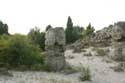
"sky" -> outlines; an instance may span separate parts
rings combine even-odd
[[[91,22],[91,23],[95,28],[97,30],[102,29],[102,28],[119,21],[125,21],[125,0],[0,0],[0,19],[3,23],[7,23],[9,27],[9,33],[13,34],[18,33],[23,34],[27,34],[30,30],[30,29],[35,27],[36,26],[40,28],[42,32],[43,31],[44,31],[47,25],[50,24],[54,27],[64,27],[65,29],[66,25],[68,16],[71,16],[74,26],[77,25],[85,27]]]

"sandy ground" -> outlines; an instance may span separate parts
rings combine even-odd
[[[87,49],[87,52],[90,52],[94,55],[92,56],[83,56],[84,53],[80,53],[72,54],[71,50],[66,53],[67,55],[71,55],[75,57],[76,58],[68,60],[66,61],[73,65],[78,66],[80,66],[89,67],[92,75],[92,82],[89,83],[125,83],[125,72],[114,72],[113,69],[110,68],[113,67],[117,65],[118,63],[115,62],[111,60],[106,57],[103,57],[95,56],[96,53],[91,51],[91,49]]]
[[[116,62],[112,61],[105,57],[94,56],[97,54],[94,52],[92,52],[91,48],[85,50],[87,50],[87,52],[91,52],[92,54],[92,56],[84,56],[84,53],[86,52],[77,53],[72,53],[72,50],[68,50],[65,52],[66,60],[67,62],[75,67],[89,67],[91,72],[92,77],[92,81],[89,81],[81,82],[78,77],[79,77],[80,73],[79,72],[77,73],[69,74],[67,75],[62,73],[48,72],[32,72],[30,71],[24,72],[11,71],[9,72],[13,73],[14,77],[12,77],[0,76],[0,83],[125,83],[125,72],[114,72],[110,67],[116,66],[117,64]],[[68,58],[72,56],[75,58]]]

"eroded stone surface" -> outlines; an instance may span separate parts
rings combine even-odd
[[[125,22],[117,22],[119,23],[115,23],[113,27],[112,34],[111,32],[112,36],[112,46],[114,50],[113,54],[114,52],[113,57],[113,59],[120,61],[125,61]]]
[[[65,34],[63,28],[59,27],[58,27],[54,29],[53,28],[48,30],[46,33],[46,42],[45,40],[46,52],[47,56],[46,61],[46,65],[50,67],[52,70],[57,71],[58,71],[64,68],[65,64],[65,59],[64,55],[65,47]]]
[[[79,47],[80,49],[83,48],[92,46],[97,47],[112,47],[112,50],[110,50],[112,54],[109,54],[114,60],[125,61],[125,22],[118,22],[113,25],[109,25],[111,26],[106,27],[101,30],[95,32],[95,35],[90,38],[85,38],[79,41],[77,41],[73,44],[74,48],[75,48]]]

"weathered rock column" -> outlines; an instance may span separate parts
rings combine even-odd
[[[119,22],[115,24],[114,24],[112,32],[112,37],[113,41],[112,39],[112,45],[113,51],[112,58],[115,60],[121,61],[125,61],[125,22]]]
[[[113,46],[112,47],[113,51],[112,56],[113,59],[119,61],[125,61],[125,42],[113,42]]]
[[[59,71],[63,69],[65,65],[65,59],[64,55],[65,47],[65,36],[64,29],[60,27],[56,27],[58,28],[53,29],[55,28],[49,29],[46,33],[46,39],[45,43],[46,55],[47,55],[46,60],[45,62],[48,67],[50,67],[50,69],[55,71]]]

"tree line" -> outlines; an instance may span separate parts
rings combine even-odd
[[[24,69],[26,67],[31,68],[38,68],[38,69],[42,67],[46,68],[46,66],[44,66],[44,62],[45,56],[44,52],[45,50],[45,34],[49,29],[54,28],[50,25],[48,25],[43,33],[42,31],[41,33],[40,28],[36,27],[31,29],[27,35],[16,34],[12,35],[8,32],[8,25],[3,23],[4,22],[0,21],[0,68],[1,66],[14,67],[22,67],[22,65]],[[65,29],[66,40],[66,44],[71,44],[78,40],[83,38],[94,33],[94,27],[91,26],[91,22],[86,28],[79,26],[74,26],[72,20],[70,16],[69,16],[67,21],[67,25]]]

